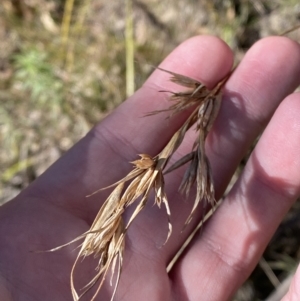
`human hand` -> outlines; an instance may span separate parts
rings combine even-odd
[[[182,169],[173,172],[166,177],[166,187],[170,203],[173,232],[167,244],[161,247],[167,235],[167,220],[164,211],[152,206],[151,200],[135,220],[128,231],[123,269],[115,300],[120,301],[148,300],[163,301],[205,300],[220,301],[228,300],[253,270],[267,244],[283,217],[300,193],[300,93],[290,94],[300,84],[300,45],[280,36],[260,40],[252,47],[226,84],[221,108],[216,121],[207,139],[207,154],[211,163],[217,198],[221,197],[235,169],[259,133],[267,126],[240,177],[220,207],[206,225],[201,236],[197,236],[168,275],[165,268],[202,216],[200,209],[184,232],[180,233],[192,206],[192,201],[185,202],[177,190],[181,177]],[[149,117],[141,118],[146,113],[168,107],[168,94],[157,92],[162,89],[173,90],[179,88],[168,81],[169,75],[156,69],[144,86],[91,131],[45,173],[14,199],[0,208],[0,299],[8,301],[72,300],[69,279],[70,271],[77,254],[74,245],[52,253],[37,253],[33,251],[51,249],[67,242],[88,230],[109,191],[102,191],[87,200],[85,196],[122,178],[130,169],[128,162],[134,160],[139,153],[157,154],[184,121],[187,115],[177,115],[168,121],[160,114]],[[229,48],[221,41],[214,37],[203,36],[190,39],[175,49],[163,63],[161,67],[196,79],[212,87],[229,73],[232,66],[233,56]],[[87,257],[77,268],[76,287],[83,287],[90,279],[90,273],[95,267],[95,263]],[[173,157],[173,161],[190,151],[195,135],[191,130]],[[113,289],[107,282],[96,300],[109,300]],[[300,289],[300,280],[297,287],[295,282],[289,297],[284,300],[291,300]],[[295,278],[300,278],[300,270]]]

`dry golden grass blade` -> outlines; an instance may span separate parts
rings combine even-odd
[[[168,232],[167,237],[163,245],[165,245],[169,239],[171,235],[172,231],[171,214],[168,201],[167,196],[165,192],[164,186],[165,186],[163,175],[161,171],[158,172],[157,178],[155,182],[155,188],[154,186],[155,192],[155,205],[156,203],[158,207],[161,208],[161,206],[162,202],[165,206],[166,211],[168,220]]]
[[[142,173],[143,171],[140,169],[134,169],[126,176],[120,180],[111,185],[107,186],[103,188],[101,188],[95,191],[89,195],[85,196],[87,197],[90,197],[100,192],[101,191],[114,187],[118,185],[126,182],[136,177]]]
[[[57,251],[74,243],[85,238],[88,232],[86,232],[72,240],[67,243],[54,248],[48,250],[36,251],[33,253],[42,253],[53,252]]]

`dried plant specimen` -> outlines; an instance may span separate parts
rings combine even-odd
[[[213,207],[215,203],[214,188],[210,165],[205,153],[205,140],[219,111],[221,100],[221,90],[229,76],[219,82],[214,89],[210,90],[202,83],[193,79],[173,72],[158,68],[162,71],[171,74],[171,81],[186,88],[184,92],[177,92],[163,91],[172,93],[170,100],[173,104],[166,110],[150,112],[148,116],[165,111],[170,111],[170,118],[175,114],[187,109],[191,109],[191,114],[178,131],[172,137],[160,153],[153,157],[147,154],[139,154],[140,158],[132,162],[134,168],[130,173],[117,182],[107,187],[97,190],[94,194],[101,190],[115,187],[110,195],[102,206],[89,231],[83,234],[67,244],[83,239],[78,255],[71,272],[71,288],[74,301],[78,301],[83,295],[93,287],[98,286],[91,300],[95,299],[103,284],[108,272],[111,271],[111,284],[115,269],[117,274],[111,301],[113,300],[120,278],[125,247],[125,240],[126,232],[138,214],[145,206],[149,198],[150,192],[154,192],[155,203],[158,207],[165,206],[169,228],[165,244],[168,240],[172,231],[172,226],[170,218],[171,214],[165,188],[164,175],[189,162],[189,165],[183,177],[179,190],[187,196],[195,183],[196,187],[196,195],[193,207],[183,227],[189,223],[201,202],[207,202]],[[80,296],[74,285],[75,270],[80,258],[84,258],[91,255],[99,259],[96,274],[82,290]],[[190,153],[185,156],[166,169],[168,161],[181,144],[187,131],[194,126],[197,134],[194,144]],[[127,224],[123,223],[122,215],[127,208],[133,204],[137,204]],[[61,246],[50,251],[58,250]],[[128,181],[128,187],[124,187]]]

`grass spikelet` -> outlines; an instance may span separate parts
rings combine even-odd
[[[189,89],[181,92],[175,92],[163,90],[159,92],[167,92],[171,93],[170,100],[174,103],[168,109],[155,111],[149,113],[145,116],[150,116],[158,113],[166,111],[170,111],[171,113],[170,117],[171,117],[179,112],[197,104],[198,104],[208,96],[210,92],[205,85],[198,81],[188,77],[166,70],[158,67],[157,69],[162,70],[160,71],[166,72],[172,75],[170,79],[172,82],[185,87]]]

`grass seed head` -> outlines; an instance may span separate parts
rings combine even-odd
[[[167,144],[157,156],[153,157],[147,154],[139,154],[140,158],[131,162],[134,167],[125,177],[110,186],[97,190],[92,195],[104,189],[115,187],[100,209],[89,231],[83,234],[66,245],[84,239],[71,273],[71,288],[74,301],[77,301],[94,286],[98,285],[91,301],[95,300],[106,278],[108,271],[111,270],[112,275],[111,280],[117,269],[116,281],[111,300],[113,299],[119,282],[122,267],[125,244],[125,236],[128,229],[134,220],[145,206],[149,198],[150,192],[154,191],[154,202],[160,208],[164,204],[168,219],[168,233],[165,244],[168,240],[172,231],[172,225],[170,219],[171,214],[165,187],[164,174],[172,171],[189,162],[189,166],[184,175],[179,190],[188,196],[192,187],[196,183],[196,195],[191,212],[186,221],[185,226],[190,222],[200,203],[204,200],[213,206],[215,202],[213,180],[209,162],[205,152],[205,140],[212,126],[220,107],[221,97],[221,89],[227,78],[222,81],[212,90],[208,90],[205,85],[196,80],[173,72],[157,68],[172,75],[171,81],[187,88],[184,92],[172,92],[171,101],[175,103],[169,109],[151,112],[148,116],[164,111],[171,111],[171,116],[190,107],[195,106],[189,117],[176,133],[172,137]],[[74,285],[75,268],[81,257],[92,256],[98,259],[96,274],[84,288],[79,296]],[[191,152],[183,157],[166,170],[168,161],[184,140],[186,132],[195,125],[197,136]],[[133,204],[138,204],[125,225],[121,216],[127,208]],[[124,185],[129,182],[126,189]],[[51,251],[59,249],[59,247]]]

